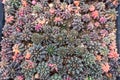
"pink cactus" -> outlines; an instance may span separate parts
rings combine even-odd
[[[105,30],[102,30],[100,31],[101,35],[102,38],[106,36],[107,34],[108,36],[108,31],[104,29]]]
[[[48,64],[48,66],[52,68],[52,70],[56,69],[54,70],[58,71],[58,69],[56,64]]]
[[[98,19],[99,17],[99,11],[95,10],[96,11],[93,11],[91,15],[94,19]]]
[[[38,32],[42,29],[42,25],[40,24],[38,24],[35,26],[35,30]]]
[[[55,17],[54,22],[59,22],[63,20],[59,17]]]
[[[49,10],[50,14],[54,14],[55,13],[55,9],[51,9]]]
[[[18,11],[19,16],[24,16],[24,8],[20,8],[19,13]]]
[[[91,5],[89,9],[90,11],[94,11],[95,10],[95,6],[93,5]]]
[[[95,25],[91,22],[90,22],[87,27],[88,30],[93,30],[94,26]]]
[[[112,58],[118,60],[119,56],[119,54],[115,51],[113,50],[112,49],[108,55],[109,58]]]
[[[96,22],[94,23],[95,27],[99,27],[100,25],[100,23],[98,22]]]
[[[36,0],[32,0],[32,4],[35,5],[37,3]]]
[[[21,32],[20,28],[18,27],[16,27],[17,32]]]
[[[108,20],[104,17],[101,17],[99,21],[102,25],[103,24]]]
[[[66,80],[73,80],[69,77],[68,76]]]
[[[26,61],[28,64],[26,68],[34,68],[35,66],[34,62],[33,62],[30,60],[26,60]]]
[[[16,79],[19,80],[24,80],[23,76],[17,76]]]

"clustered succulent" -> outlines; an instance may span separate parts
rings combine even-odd
[[[62,80],[62,77],[60,75],[56,74],[52,75],[54,76],[51,76],[50,80]]]
[[[120,64],[118,63],[119,55],[117,52],[116,43],[116,30],[115,23],[117,12],[114,8],[110,7],[102,0],[74,0],[72,3],[71,0],[63,0],[66,2],[61,2],[61,0],[53,0],[50,2],[47,0],[10,0],[5,3],[6,19],[6,23],[3,29],[3,38],[1,42],[1,46],[2,46],[0,54],[1,59],[0,64],[0,80],[7,80],[11,78],[15,80],[32,80],[36,79],[43,80],[115,80],[115,77],[119,75],[119,68]]]
[[[67,65],[66,66],[67,68],[65,69],[68,69],[67,73],[72,75],[75,76],[79,76],[80,73],[83,72],[83,65],[81,59],[80,59],[76,57],[72,57],[71,59],[67,61]]]

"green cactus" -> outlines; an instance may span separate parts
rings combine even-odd
[[[101,55],[103,55],[107,56],[107,55],[109,52],[109,50],[107,46],[103,47],[101,46],[98,50]]]
[[[101,2],[100,1],[97,5],[96,3],[96,8],[101,11],[102,9],[104,12],[105,8],[105,3]]]
[[[81,45],[82,41],[81,43],[81,39],[76,39],[75,41],[75,45],[77,45],[77,46]]]
[[[86,65],[92,66],[90,65],[95,64],[95,58],[94,54],[88,52],[82,55],[83,59],[83,61],[85,62],[85,66]]]
[[[42,42],[43,38],[43,36],[37,33],[33,33],[32,35],[32,39],[31,40],[34,44],[38,44]]]
[[[68,46],[67,49],[68,53],[67,54],[72,56],[73,55],[75,54],[75,46],[71,45],[72,46]]]
[[[48,55],[51,55],[56,54],[56,50],[57,50],[55,45],[49,45],[46,47],[46,51]]]
[[[66,44],[65,43],[66,40],[64,35],[63,34],[59,34],[55,36],[55,38],[54,42],[55,42],[60,45]]]
[[[78,46],[75,48],[75,54],[79,56],[83,54],[87,51],[87,47],[86,49],[85,45],[82,44]]]
[[[42,62],[38,64],[36,68],[37,73],[40,75],[40,79],[44,80],[48,79],[50,71],[48,64],[49,63],[43,62]]]
[[[43,28],[44,33],[48,34],[52,33],[52,27],[48,25],[45,25]]]
[[[52,44],[53,41],[54,43],[54,39],[53,35],[49,34],[45,34],[41,35],[43,36],[43,42],[42,40],[43,45],[47,45]]]
[[[28,51],[32,54],[30,59],[35,62],[40,61],[41,61],[46,58],[46,54],[44,50],[46,49],[42,46],[40,45],[32,45],[34,46],[30,47]]]
[[[93,80],[91,76],[90,76],[86,78],[84,79],[86,80]]]
[[[69,44],[74,44],[75,42],[75,38],[71,35],[67,35],[67,37],[66,41],[67,39],[66,43]]]
[[[89,35],[87,33],[86,35],[82,35],[82,37],[81,42],[85,44],[88,43],[90,43],[91,40]]]
[[[6,12],[10,15],[15,15],[16,10],[13,8],[11,7],[7,9]]]
[[[102,41],[104,42],[102,43],[110,44],[110,39],[108,37],[104,37]]]
[[[70,33],[70,35],[74,36],[72,37],[77,37],[78,35],[78,31],[74,30],[71,30]]]
[[[38,4],[35,5],[35,7],[34,5],[32,9],[34,13],[40,13],[42,11],[42,7]]]
[[[73,76],[77,76],[82,73],[80,72],[83,72],[83,67],[82,60],[76,57],[72,57],[68,60],[67,61],[67,66],[66,64],[67,73],[71,75],[72,74]]]
[[[60,47],[58,48],[56,54],[57,52],[57,55],[64,57],[66,56],[68,52],[66,47]]]
[[[50,80],[63,80],[61,76],[57,74],[53,74],[55,75],[51,76]]]
[[[18,9],[20,7],[21,3],[21,1],[17,0],[8,0],[10,1],[6,1],[6,5],[8,5],[13,8],[16,9]]]
[[[106,11],[106,16],[110,18],[112,20],[116,20],[116,16],[119,14],[117,14],[118,12],[114,9],[110,9]]]
[[[107,22],[106,23],[105,27],[106,27],[108,31],[112,31],[114,28],[116,24],[117,23],[109,21]]]

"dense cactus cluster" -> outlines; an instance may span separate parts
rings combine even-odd
[[[119,56],[117,52],[116,43],[116,30],[115,23],[117,12],[114,8],[109,7],[105,2],[98,0],[94,1],[90,0],[74,0],[73,3],[69,1],[63,0],[67,2],[60,2],[60,0],[55,0],[51,3],[46,0],[10,0],[5,3],[6,17],[6,23],[3,29],[3,39],[1,43],[2,48],[0,54],[1,59],[0,64],[0,80],[7,80],[10,78],[17,80],[34,80],[35,78],[41,80],[115,80],[115,77],[119,75],[119,69],[120,64],[118,62]]]

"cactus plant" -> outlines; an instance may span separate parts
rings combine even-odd
[[[63,63],[63,59],[59,56],[55,57],[57,56],[53,56],[49,59],[48,64],[51,68],[53,71],[55,68],[56,71],[61,72],[63,68],[63,64],[61,63]],[[52,65],[53,65],[53,66],[52,67]]]
[[[51,55],[56,54],[56,46],[54,45],[49,45],[46,47],[46,51],[48,55]]]
[[[79,31],[83,28],[83,24],[84,24],[81,20],[81,19],[76,16],[73,20],[72,25],[71,25],[73,29],[74,29],[78,31]]]
[[[89,10],[89,5],[84,2],[83,3],[81,6],[82,11],[84,12],[88,12]]]
[[[61,45],[65,44],[65,36],[63,34],[59,34],[55,36],[55,41],[53,42],[59,43],[57,44]]]
[[[10,2],[6,1],[6,4],[10,6],[15,9],[18,9],[20,7],[21,3],[19,0],[12,0],[8,1]]]
[[[111,18],[111,20],[115,20],[117,15],[117,11],[114,9],[108,9],[110,10],[106,11],[106,16],[109,18],[107,19]]]
[[[64,57],[68,54],[67,48],[65,47],[59,47],[57,50],[57,55]]]
[[[82,44],[78,46],[75,48],[75,54],[77,55],[81,55],[83,54],[88,50],[84,47],[86,46]]]
[[[8,66],[7,67],[5,71],[6,72],[8,77],[10,78],[14,78],[18,75],[21,75],[22,74],[21,70],[20,63],[14,62]]]
[[[19,53],[23,52],[25,49],[25,48],[24,44],[20,43],[17,43],[19,44],[15,44],[12,48],[14,53],[15,52],[16,54],[16,52]]]
[[[23,33],[20,33],[21,37],[20,36],[21,40],[27,41],[31,40],[32,32],[31,34],[31,30],[30,32],[27,28],[27,30],[23,30]]]
[[[72,74],[74,76],[78,76],[82,71],[83,73],[83,66],[82,62],[79,58],[75,57],[72,57],[71,59],[67,61],[67,65],[66,66],[67,72],[68,74]]]
[[[69,19],[71,16],[70,12],[66,11],[64,13],[63,11],[61,17],[64,19]]]
[[[105,55],[107,55],[109,52],[109,50],[107,46],[103,47],[100,47],[99,50],[100,54]]]
[[[82,16],[82,20],[85,22],[89,22],[91,19],[90,15],[88,14],[86,14]]]
[[[83,56],[84,59],[83,59],[86,65],[91,65],[95,63],[95,58],[94,54],[87,53],[86,52]]]
[[[42,35],[43,37],[43,41],[41,42],[45,45],[48,45],[52,43],[53,42],[55,41],[53,40],[54,38],[52,35],[48,34],[44,34]]]
[[[50,80],[62,80],[62,77],[60,75],[56,74],[52,75],[54,76],[51,76]]]
[[[39,72],[40,76],[40,80],[41,79],[45,80],[48,79],[50,70],[47,63],[43,62],[41,63],[39,63],[36,68],[38,74]]]
[[[105,3],[101,2],[100,1],[97,5],[96,3],[96,8],[101,11],[101,10],[105,10]]]
[[[35,45],[35,44],[31,47],[30,47],[28,51],[32,54],[32,55],[30,59],[35,62],[40,61],[40,62],[44,59],[46,58],[46,54],[44,50],[46,49],[44,47],[40,45]]]
[[[33,33],[32,35],[32,39],[31,39],[34,44],[38,44],[42,42],[43,39],[41,35],[37,33]]]
[[[34,13],[38,13],[42,11],[41,6],[39,4],[35,4],[37,5],[33,6],[33,8],[32,8]]]
[[[24,72],[24,78],[27,80],[28,80],[32,79],[32,75],[33,77],[36,72],[36,68],[34,68],[35,66],[36,65],[32,62],[28,60],[29,61],[25,61],[21,64],[22,70],[21,70],[23,74]]]
[[[60,32],[60,28],[56,26],[52,28],[52,31],[53,35],[59,34]]]

